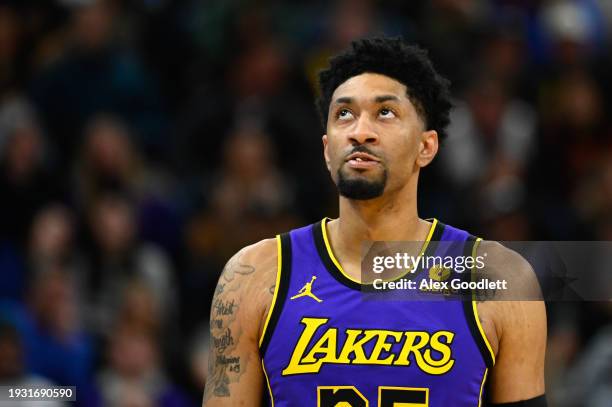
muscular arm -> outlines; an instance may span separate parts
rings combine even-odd
[[[507,403],[530,399],[544,394],[544,362],[547,332],[545,307],[543,301],[525,300],[539,298],[539,288],[536,277],[529,263],[516,253],[495,242],[482,242],[479,253],[487,252],[488,259],[487,270],[493,274],[495,278],[507,278],[509,290],[505,292],[498,292],[493,300],[478,303],[478,309],[484,329],[496,355],[496,362],[489,376],[489,398],[492,403]]]
[[[264,378],[259,355],[258,342],[265,316],[271,302],[276,273],[276,243],[274,239],[269,239],[243,249],[231,258],[226,265],[219,280],[212,302],[210,321],[210,343],[208,377],[204,394],[203,405],[208,407],[221,406],[257,405],[261,397],[261,391]]]

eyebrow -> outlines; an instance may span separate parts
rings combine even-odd
[[[399,102],[399,98],[397,96],[393,95],[383,95],[375,97],[375,101],[377,103],[382,103],[388,101],[395,101]]]
[[[381,103],[389,101],[395,101],[399,102],[399,98],[397,96],[393,95],[382,95],[374,97],[374,101],[377,103]],[[336,105],[337,104],[350,104],[354,102],[354,99],[351,97],[340,97],[335,100]]]
[[[350,104],[353,102],[353,98],[349,97],[339,97],[341,98],[337,98],[335,102],[337,104]]]

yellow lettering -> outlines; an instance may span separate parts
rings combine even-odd
[[[413,352],[416,362],[420,367],[423,362],[422,357],[419,351],[422,348],[428,343],[429,337],[428,332],[417,331],[413,332],[405,332],[404,335],[406,339],[402,348],[394,364],[395,365],[406,366],[410,365],[409,355]]]
[[[438,331],[432,335],[430,345],[432,349],[442,353],[442,358],[438,360],[433,359],[431,355],[431,350],[427,349],[424,353],[424,359],[428,366],[426,367],[421,367],[428,373],[437,375],[445,373],[451,369],[454,364],[454,360],[451,357],[451,350],[450,345],[454,337],[454,333],[447,331]],[[446,338],[446,343],[440,342],[440,337]]]
[[[379,334],[377,341],[368,362],[375,364],[387,365],[391,365],[395,356],[396,355],[392,354],[381,360],[380,358],[382,351],[389,352],[393,344],[385,341],[391,335],[398,343],[401,339],[403,334],[402,332],[384,331],[376,331],[380,333]]]
[[[329,328],[317,342],[310,351],[300,362],[305,364],[326,362],[329,363],[333,363],[336,361],[337,339],[337,328]],[[320,355],[324,355],[320,357],[315,357],[315,355]]]
[[[451,344],[454,338],[455,334],[449,331],[438,331],[432,334],[424,331],[411,331],[401,332],[371,329],[366,330],[354,329],[346,329],[344,333],[346,337],[344,343],[339,344],[338,328],[328,327],[310,349],[306,352],[317,332],[328,322],[330,318],[318,318],[304,317],[301,321],[304,328],[296,344],[288,365],[282,372],[283,375],[318,373],[324,363],[338,364],[384,365],[410,366],[411,362],[415,362],[422,371],[435,375],[440,375],[449,371],[456,361],[452,357]],[[374,344],[371,354],[367,356],[363,346],[369,343]],[[390,351],[395,344],[401,344],[403,340],[402,346],[398,353]],[[442,356],[436,359],[433,351],[438,352]],[[388,355],[383,357],[383,351]]]
[[[347,338],[338,359],[338,363],[368,364],[368,359],[363,348],[366,343],[373,339],[376,335],[375,331],[371,330],[365,330],[367,331],[360,330],[346,329]],[[352,352],[354,355],[352,362],[349,358],[349,356]],[[363,335],[358,341],[356,337],[363,333]]]
[[[328,322],[329,318],[310,318],[304,317],[300,322],[305,325],[305,327],[296,345],[288,366],[282,371],[282,375],[298,374],[305,373],[315,373],[319,371],[322,361],[317,362],[309,365],[304,365],[300,364],[300,361],[306,348],[314,334],[320,326]]]

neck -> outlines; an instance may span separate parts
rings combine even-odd
[[[329,223],[328,231],[334,251],[346,259],[358,259],[361,254],[361,245],[363,241],[425,241],[430,228],[430,223],[419,218],[417,209],[416,196],[416,182],[405,185],[401,190],[394,192],[389,192],[379,198],[363,201],[351,200],[340,196],[339,219]]]

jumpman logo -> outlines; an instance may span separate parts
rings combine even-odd
[[[317,277],[316,276],[312,276],[311,280],[304,285],[298,292],[299,293],[289,299],[293,300],[297,298],[307,296],[312,298],[318,302],[322,302],[322,300],[317,297],[311,292],[312,288],[312,285],[314,281]]]

